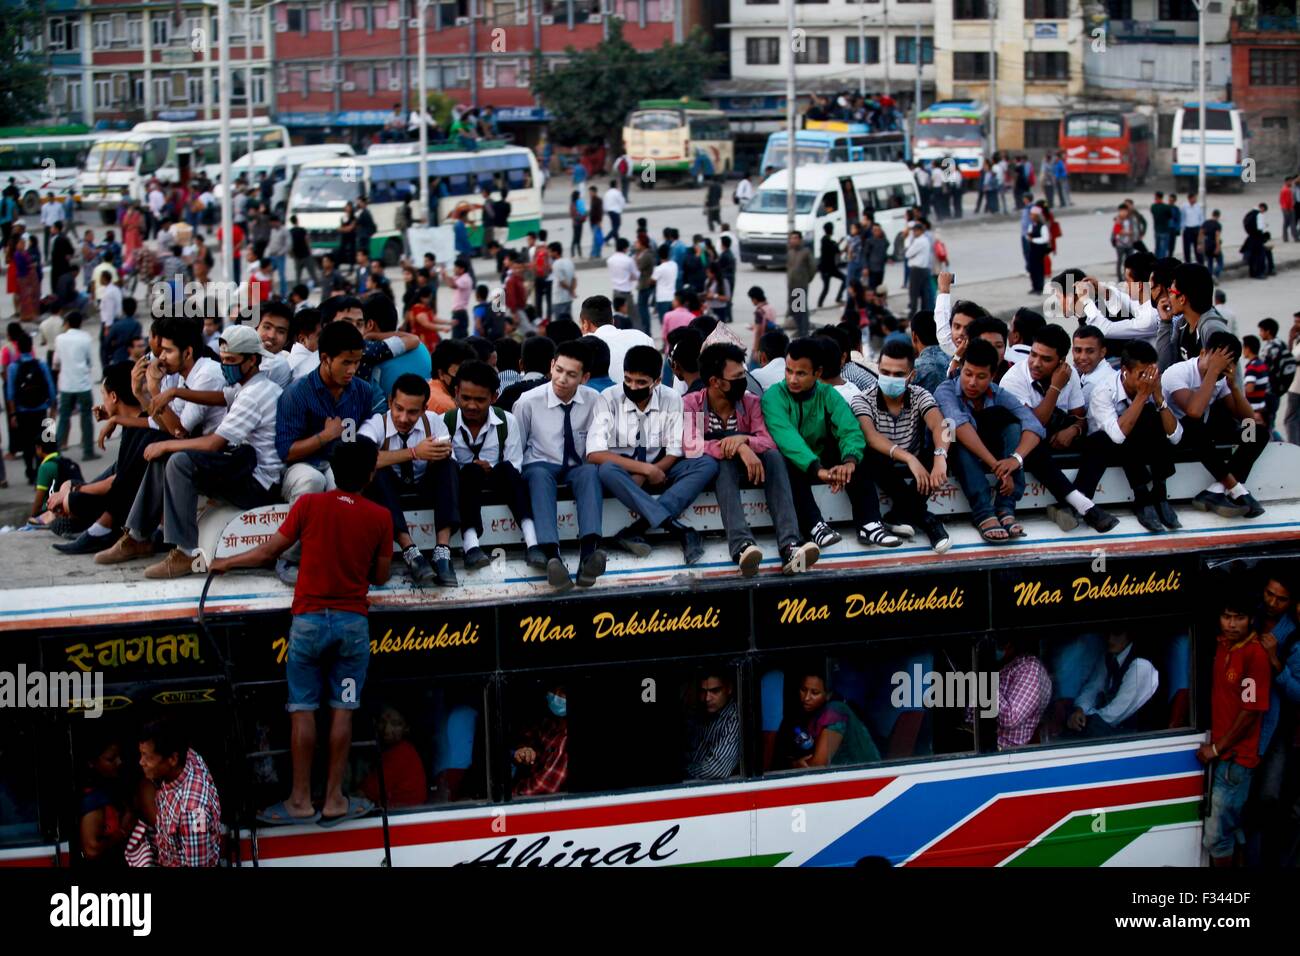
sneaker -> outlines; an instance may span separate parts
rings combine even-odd
[[[604,551],[598,548],[581,561],[576,586],[585,588],[590,587],[594,584],[599,576],[603,574],[606,569],[607,557]]]
[[[745,543],[735,559],[743,577],[749,578],[756,574],[763,559],[762,552],[753,541]]]
[[[1083,515],[1083,521],[1091,528],[1100,533],[1105,533],[1115,528],[1119,524],[1119,519],[1099,506],[1094,505],[1090,510]]]
[[[564,592],[570,590],[573,586],[573,582],[562,559],[556,557],[548,560],[546,566],[548,584],[558,592]]]
[[[1236,504],[1242,505],[1246,505],[1248,509],[1244,515],[1247,518],[1255,518],[1264,514],[1265,510],[1251,494],[1248,493],[1234,500]]]
[[[784,549],[781,553],[783,574],[792,575],[809,570],[820,557],[820,550],[817,544],[813,542],[808,542]]]
[[[299,564],[290,562],[283,558],[281,558],[276,561],[275,570],[276,574],[280,581],[290,587],[296,587],[296,583],[299,575]]]
[[[630,526],[622,529],[614,536],[614,543],[623,550],[638,558],[647,558],[652,552],[652,547],[643,536],[631,530]]]
[[[891,532],[882,524],[877,522],[860,528],[857,533],[857,537],[860,543],[866,545],[874,545],[889,548],[898,547],[903,543],[901,538]]]
[[[1135,513],[1138,521],[1145,529],[1154,533],[1162,533],[1165,529],[1159,517],[1155,506],[1149,505],[1135,507]]]
[[[412,581],[416,584],[423,586],[433,581],[435,574],[433,567],[416,546],[412,545],[402,553],[402,557]]]
[[[448,587],[452,588],[459,587],[459,582],[452,567],[450,549],[445,546],[439,546],[434,549],[433,569],[436,582],[439,587]]]
[[[195,558],[185,551],[177,547],[169,551],[164,559],[147,568],[144,573],[146,578],[153,579],[169,579],[187,576],[195,572]]]
[[[525,555],[525,562],[528,567],[541,570],[548,569],[548,559],[544,551],[540,546],[535,545],[526,548]]]
[[[476,570],[488,567],[491,563],[491,559],[488,555],[481,547],[476,546],[465,551],[463,555],[463,561],[464,567],[468,570]]]
[[[699,532],[694,529],[679,522],[674,521],[671,526],[672,530],[680,539],[684,562],[688,565],[694,565],[700,561],[705,552]]]
[[[1165,499],[1156,503],[1155,508],[1160,521],[1167,529],[1178,529],[1182,527],[1181,523],[1178,518],[1176,511],[1170,502]]]
[[[1046,515],[1050,520],[1054,521],[1061,530],[1067,532],[1075,530],[1079,525],[1081,516],[1073,506],[1053,504],[1046,507]]]
[[[154,553],[152,543],[137,541],[124,531],[122,535],[113,546],[95,555],[95,563],[102,565],[112,565],[151,556]]]
[[[92,537],[87,530],[71,541],[55,543],[52,548],[61,553],[74,555],[97,554],[112,547],[117,542],[111,533]]]
[[[810,536],[819,549],[823,550],[838,543],[842,540],[841,535],[830,527],[825,521],[816,524],[812,529]]]
[[[951,546],[951,539],[944,525],[938,519],[931,516],[927,518],[923,524],[923,529],[929,541],[933,552],[939,554],[945,553]]]
[[[1193,507],[1201,511],[1211,511],[1223,517],[1244,517],[1249,510],[1249,506],[1239,501],[1234,501],[1225,494],[1204,490],[1192,499]]]

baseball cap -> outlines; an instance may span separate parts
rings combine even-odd
[[[265,349],[258,334],[251,326],[236,325],[223,330],[220,336],[220,344],[222,349],[233,354],[258,355],[264,358],[271,357],[271,353]]]

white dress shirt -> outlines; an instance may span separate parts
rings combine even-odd
[[[1025,405],[1032,409],[1036,409],[1044,399],[1051,384],[1050,379],[1041,383],[1043,390],[1035,389],[1028,362],[1023,361],[1012,366],[1005,374],[999,384],[1000,388],[1012,394]],[[1085,406],[1082,389],[1077,372],[1071,367],[1069,380],[1057,396],[1057,408],[1067,413]]]
[[[108,329],[111,325],[123,311],[123,295],[120,287],[111,282],[108,286],[102,287],[99,299],[99,306],[100,320],[104,329]]]
[[[1131,406],[1132,400],[1124,389],[1121,370],[1115,370],[1103,365],[1092,373],[1093,386],[1088,403],[1088,434],[1103,431],[1116,444],[1123,444],[1127,437],[1119,425],[1119,419]],[[1167,436],[1171,444],[1177,444],[1181,439],[1183,432],[1180,421],[1173,433]],[[1154,405],[1153,399],[1148,397],[1147,402]],[[1175,409],[1171,402],[1170,409]]]
[[[314,371],[319,365],[319,356],[318,352],[308,349],[305,345],[295,342],[289,352],[289,361],[294,381]]]
[[[283,465],[276,448],[276,423],[278,402],[283,390],[264,373],[260,371],[245,383],[223,389],[228,410],[215,432],[225,439],[231,449],[247,444],[255,451],[256,461],[253,476],[263,488],[269,490],[281,479]]]
[[[593,334],[608,346],[610,353],[608,376],[616,384],[622,386],[625,356],[630,349],[638,345],[645,345],[654,348],[654,342],[650,336],[638,329],[620,329],[611,323],[597,328]]]
[[[522,469],[523,455],[523,443],[519,424],[510,412],[489,407],[487,420],[476,435],[472,436],[460,410],[456,411],[455,428],[452,435],[452,457],[457,464],[463,466],[470,464],[477,458],[495,466],[504,460],[512,465],[517,471]],[[504,455],[500,446],[498,429],[504,423],[506,427]]]
[[[93,355],[95,347],[90,335],[81,328],[66,330],[57,337],[55,343],[56,359],[59,367],[57,387],[60,393],[74,394],[91,392],[93,385]]]
[[[1179,205],[1182,216],[1182,225],[1183,229],[1194,228],[1199,228],[1204,224],[1205,218],[1204,207],[1201,203],[1191,204],[1185,201]]]
[[[395,427],[390,410],[382,414],[375,414],[362,425],[357,433],[375,442],[380,451],[395,451],[405,448],[414,448],[427,437],[437,438],[448,438],[449,434],[442,416],[431,412],[424,412],[405,436]],[[412,462],[414,479],[418,481],[427,469],[428,462],[417,458]],[[387,467],[396,468],[401,462]]]
[[[289,353],[282,351],[269,357],[263,357],[260,366],[260,371],[268,377],[271,381],[282,389],[286,388],[293,382],[294,372],[290,360]]]
[[[657,264],[652,273],[652,278],[655,283],[655,296],[656,302],[671,302],[675,296],[678,273],[678,265],[670,259]]]
[[[58,201],[44,203],[41,209],[40,220],[43,225],[48,228],[54,224],[64,221],[64,210],[63,203]]]
[[[626,207],[627,201],[620,190],[616,187],[611,187],[604,193],[603,201],[604,208],[606,213],[613,213],[621,215]]]
[[[912,234],[906,242],[904,252],[906,262],[911,268],[922,269],[930,269],[932,262],[932,244],[928,233],[923,232],[919,235]]]
[[[1170,365],[1162,375],[1161,382],[1162,393],[1169,399],[1170,408],[1179,419],[1185,418],[1185,413],[1172,398],[1175,392],[1186,389],[1195,392],[1200,388],[1203,382],[1203,376],[1199,367],[1199,358],[1192,358]],[[1202,416],[1203,421],[1208,420],[1210,410],[1214,403],[1227,396],[1230,392],[1226,379],[1220,379],[1216,384],[1211,398]]]
[[[597,413],[587,437],[587,453],[607,451],[633,458],[638,447],[645,447],[646,461],[651,463],[664,456],[682,457],[683,413],[683,399],[671,388],[661,384],[653,388],[644,411],[640,409],[625,395],[623,384],[616,384],[600,394]]]
[[[735,197],[739,205],[743,206],[746,203],[754,196],[754,186],[747,178],[741,180],[738,184],[735,191]]]
[[[786,368],[785,357],[780,357],[770,361],[765,365],[752,371],[751,375],[764,390],[784,380]],[[1296,380],[1300,380],[1299,375]]]
[[[1141,656],[1132,660],[1124,674],[1113,698],[1099,709],[1096,705],[1107,685],[1106,653],[1098,660],[1088,680],[1075,699],[1075,705],[1081,709],[1086,716],[1096,716],[1113,727],[1122,723],[1139,710],[1156,692],[1159,686],[1159,675],[1152,663]],[[1135,649],[1131,644],[1115,658],[1121,667]]]
[[[1084,304],[1085,318],[1089,324],[1099,329],[1105,337],[1119,339],[1141,339],[1154,344],[1159,326],[1159,312],[1152,301],[1137,303],[1119,286],[1107,286],[1107,297],[1119,307],[1121,313],[1132,317],[1118,320],[1109,318],[1101,308],[1089,298]]]
[[[608,258],[607,263],[608,274],[612,289],[617,294],[631,294],[636,288],[639,277],[639,270],[633,258],[625,252],[616,252]]]
[[[524,448],[523,466],[538,462],[564,466],[564,404],[555,393],[553,384],[547,383],[524,393],[515,403],[513,413],[519,424]],[[579,386],[571,402],[572,408],[570,418],[576,452],[580,460],[577,464],[585,464],[588,430],[598,410],[600,393],[586,386]],[[570,468],[576,463],[569,462]]]

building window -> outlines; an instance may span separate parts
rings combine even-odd
[[[780,47],[781,41],[779,37],[751,37],[745,39],[746,65],[774,65],[780,63]]]
[[[1054,149],[1058,146],[1059,120],[1052,119],[1044,120],[1024,120],[1024,145],[1026,149]]]
[[[305,26],[306,20],[305,11],[299,7],[290,7],[285,12],[285,16],[286,32],[292,32],[305,33]]]
[[[1025,0],[1024,15],[1025,19],[1053,19],[1058,20],[1068,18],[1068,0]]]
[[[859,57],[858,46],[859,37],[847,37],[845,45],[845,63],[856,64],[862,62]],[[865,37],[865,45],[866,63],[874,64],[879,62],[879,37]]]
[[[68,88],[67,107],[70,112],[81,112],[83,108],[82,97],[82,80],[73,80],[68,83]]]
[[[900,64],[916,64],[916,42],[915,37],[895,37],[895,63]],[[922,64],[933,64],[934,60],[933,40],[929,38],[922,38],[921,46]]]
[[[1026,80],[1047,81],[1067,80],[1069,76],[1069,53],[1061,51],[1050,52],[1030,52],[1025,54],[1025,76]]]
[[[111,104],[111,82],[108,78],[100,79],[96,78],[93,82],[94,88],[94,105],[96,110],[105,110],[109,108]]]
[[[171,36],[170,30],[171,26],[169,15],[153,16],[150,21],[151,42],[152,46],[157,47],[165,46],[169,43]]]
[[[126,20],[127,32],[127,46],[134,48],[142,48],[143,44],[143,18],[140,16],[131,16]]]
[[[54,17],[49,20],[47,29],[48,49],[52,52],[77,52],[80,48],[80,36],[81,22],[79,17]]]
[[[1249,54],[1249,82],[1251,86],[1300,86],[1300,51],[1292,49],[1250,49]],[[1207,69],[1207,83],[1209,80],[1209,73]]]
[[[801,4],[826,3],[829,1],[827,0],[796,0],[796,3]]]
[[[101,50],[111,48],[111,24],[107,18],[97,17],[92,22],[92,45],[94,50]]]
[[[798,64],[829,64],[829,37],[804,37],[804,49],[796,52],[794,61]]]
[[[1285,131],[1289,128],[1288,117],[1284,116],[1273,116],[1271,117],[1264,117],[1262,121],[1262,129],[1273,129]]]
[[[1197,9],[1193,0],[1159,0],[1158,7],[1158,19],[1176,21],[1197,21],[1198,17]]]
[[[1132,0],[1106,0],[1105,4],[1107,12],[1108,18],[1113,21],[1127,21],[1133,19],[1132,12]]]
[[[172,83],[170,77],[159,77],[155,76],[152,80],[152,104],[155,109],[167,106],[171,99],[171,91]]]
[[[746,5],[774,5],[778,3],[778,0],[745,0]]]
[[[954,51],[953,56],[953,80],[978,81],[987,81],[989,77],[989,54],[985,52],[970,52]]]
[[[953,19],[959,20],[982,19],[989,19],[987,0],[954,0],[953,9]]]
[[[1192,85],[1199,85],[1199,62],[1195,59],[1191,59],[1191,81]],[[1209,84],[1213,82],[1213,78],[1212,61],[1207,59],[1206,64],[1205,83]]]

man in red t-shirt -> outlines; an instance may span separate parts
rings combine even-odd
[[[1262,717],[1268,710],[1272,676],[1268,655],[1251,626],[1251,602],[1234,596],[1223,601],[1219,621],[1220,631],[1211,678],[1211,739],[1197,750],[1197,759],[1204,764],[1215,762],[1210,797],[1210,812],[1205,821],[1203,842],[1214,866],[1233,866],[1236,850],[1246,844],[1242,823],[1243,809],[1249,795],[1254,768],[1260,763],[1258,749]]]
[[[290,797],[258,814],[258,820],[270,824],[320,822],[323,827],[367,814],[374,806],[363,797],[346,797],[341,787],[350,747],[353,711],[359,707],[369,659],[368,586],[381,585],[389,579],[393,534],[392,520],[387,510],[365,498],[361,493],[374,477],[379,449],[370,439],[359,436],[353,442],[339,442],[330,460],[337,490],[301,496],[271,539],[252,551],[212,562],[212,572],[270,564],[296,542],[302,541],[302,559],[294,593],[287,663],[288,709],[291,714],[293,783]],[[329,684],[332,715],[328,777],[322,811],[316,811],[311,800],[311,766],[316,740],[315,712],[319,706],[323,680]]]

